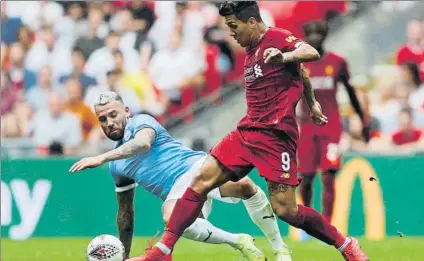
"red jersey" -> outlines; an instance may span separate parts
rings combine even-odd
[[[326,52],[321,58],[320,60],[304,64],[305,67],[309,74],[317,101],[321,104],[323,113],[328,117],[328,124],[321,126],[315,125],[318,133],[325,135],[330,135],[336,131],[340,132],[342,128],[342,125],[336,96],[338,84],[343,76],[349,80],[349,72],[347,63],[345,59],[332,52]],[[309,115],[310,110],[306,102],[302,101],[302,108],[303,115],[302,122],[305,123],[312,123],[312,119]]]
[[[420,140],[423,134],[424,133],[420,130],[418,129],[414,129],[409,132],[405,132],[399,131],[393,134],[392,139],[393,143],[397,145],[402,145],[416,142]]]
[[[415,51],[406,44],[405,45],[401,47],[398,51],[396,55],[396,61],[398,65],[402,65],[406,62],[412,62],[418,65],[418,66],[420,70],[420,76],[423,81],[424,79],[424,48],[421,48],[421,50],[415,50]]]
[[[244,72],[247,107],[247,115],[239,121],[238,128],[260,128],[282,130],[292,139],[297,140],[298,136],[298,128],[296,120],[295,108],[303,93],[303,83],[300,74],[300,64],[295,63],[282,65],[265,64],[263,57],[264,51],[269,48],[277,48],[284,52],[294,51],[301,41],[286,30],[277,28],[270,28],[255,46],[246,48],[246,55],[244,67]]]

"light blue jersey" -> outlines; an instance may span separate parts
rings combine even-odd
[[[175,140],[168,133],[153,117],[143,114],[139,114],[130,119],[126,126],[122,141],[118,142],[117,147],[133,139],[137,132],[145,128],[151,128],[156,132],[156,136],[152,144],[149,152],[137,155],[131,158],[113,161],[109,163],[109,169],[114,179],[118,191],[122,188],[131,188],[136,183],[141,186],[149,192],[163,200],[165,200],[175,182],[180,176],[184,174],[200,159],[207,154],[203,152],[194,151]]]

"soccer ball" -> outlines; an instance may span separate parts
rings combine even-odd
[[[101,235],[94,238],[89,244],[87,248],[87,261],[124,261],[125,250],[123,245],[121,241],[117,238],[111,235]]]

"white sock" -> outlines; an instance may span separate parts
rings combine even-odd
[[[345,241],[342,246],[338,248],[338,249],[342,254],[347,245],[351,242],[351,238],[347,237],[346,237]]]
[[[220,229],[214,226],[207,220],[198,218],[194,223],[185,230],[182,236],[188,239],[195,241],[207,243],[212,244],[227,244],[235,248],[239,238],[239,235],[230,233]]]
[[[257,193],[249,199],[243,201],[249,215],[255,224],[260,228],[267,238],[270,243],[273,250],[278,251],[287,248],[281,237],[280,231],[274,214],[271,205],[268,200],[264,192],[258,187]]]

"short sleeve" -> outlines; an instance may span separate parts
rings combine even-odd
[[[133,133],[134,135],[139,131],[145,128],[149,128],[153,129],[156,133],[156,135],[159,133],[162,128],[162,127],[159,122],[151,116],[149,115],[143,114],[139,114],[141,115],[134,116],[132,125],[133,129]]]
[[[288,30],[282,30],[280,31],[279,31],[282,38],[282,46],[281,50],[284,52],[289,52],[293,51],[299,47],[300,45],[304,43],[304,42]]]
[[[132,179],[122,175],[119,175],[114,169],[113,165],[109,165],[110,172],[114,180],[115,184],[115,191],[118,192],[124,192],[132,189],[136,187],[137,186],[136,182]]]

